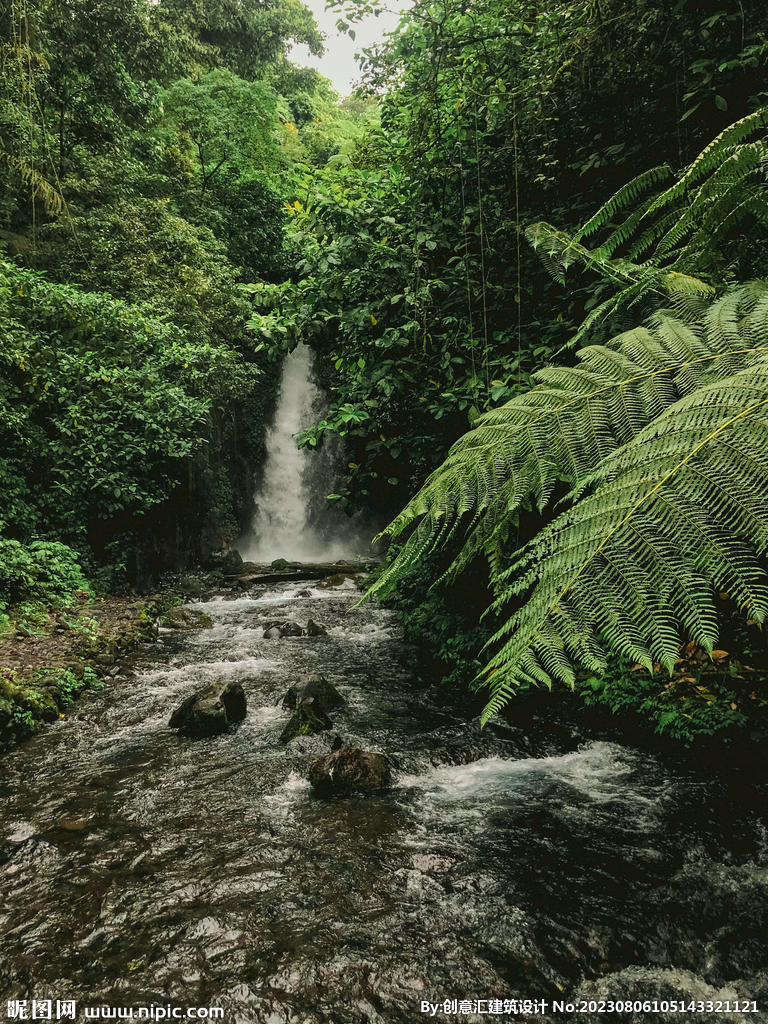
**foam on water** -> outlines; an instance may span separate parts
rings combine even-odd
[[[404,791],[413,790],[420,804],[438,805],[455,804],[466,807],[475,802],[498,802],[499,798],[528,799],[532,794],[550,791],[553,782],[564,784],[596,804],[603,804],[619,799],[647,806],[653,805],[657,798],[644,791],[648,788],[642,779],[632,781],[638,770],[627,762],[627,752],[617,744],[606,742],[593,742],[585,745],[577,751],[559,756],[510,760],[499,757],[484,758],[464,765],[436,767],[424,775],[408,775],[400,779],[400,786]]]

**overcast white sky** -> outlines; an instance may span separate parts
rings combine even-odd
[[[400,20],[398,13],[382,10],[378,17],[369,16],[359,24],[349,23],[357,35],[354,41],[348,35],[339,33],[335,22],[344,15],[325,10],[325,0],[302,0],[312,11],[321,32],[326,34],[325,44],[326,52],[322,58],[313,57],[304,46],[294,46],[288,56],[295,63],[316,68],[319,72],[331,81],[342,98],[353,91],[353,85],[360,77],[359,63],[354,60],[354,54],[363,48],[383,39],[385,33],[395,28]],[[401,0],[391,0],[387,5],[393,12],[397,12],[411,5]]]

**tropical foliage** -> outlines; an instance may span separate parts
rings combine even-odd
[[[656,662],[672,672],[683,639],[691,639],[711,653],[719,633],[715,593],[727,591],[746,616],[761,623],[767,611],[764,566],[766,527],[765,407],[768,402],[768,285],[758,282],[731,289],[702,311],[702,302],[715,288],[677,270],[668,270],[650,261],[617,294],[628,309],[667,282],[666,297],[678,298],[677,315],[660,309],[642,326],[578,352],[580,366],[543,369],[534,375],[538,386],[480,419],[386,532],[394,538],[417,523],[395,560],[370,591],[386,593],[435,546],[463,528],[466,539],[450,571],[458,572],[480,551],[489,556],[497,596],[492,609],[514,608],[490,642],[498,647],[482,672],[492,691],[486,717],[500,708],[519,685],[576,681],[575,665],[604,672],[610,651],[628,655],[650,670]],[[644,238],[662,237],[657,254],[671,251],[670,237],[681,243],[714,205],[733,224],[747,188],[754,223],[763,223],[768,207],[762,182],[745,184],[740,153],[753,151],[736,143],[765,122],[761,110],[720,137],[679,178],[688,185],[710,172],[683,212],[647,228]],[[617,246],[682,190],[675,184],[658,199],[647,201],[594,255],[567,238],[557,254],[562,268],[574,251],[614,278],[623,274],[627,263],[608,259]],[[509,544],[524,511],[534,505],[543,513],[555,496],[569,505],[512,555]],[[712,220],[705,245],[682,248],[687,271],[710,266],[718,235]],[[586,224],[579,236],[587,236],[641,189],[634,182]],[[553,262],[555,232],[539,225],[530,234],[549,241],[548,261]]]
[[[624,656],[642,666],[675,666],[684,637],[710,651],[722,620],[719,590],[756,621],[763,616],[765,288],[768,9],[757,0],[521,3],[492,0],[417,0],[383,45],[361,54],[362,88],[341,100],[321,74],[290,62],[291,45],[323,50],[311,13],[297,0],[192,1],[28,0],[4,8],[0,28],[1,319],[6,340],[0,358],[0,595],[39,594],[46,559],[55,578],[93,574],[105,560],[134,583],[232,540],[246,520],[284,354],[300,340],[311,344],[330,402],[328,410],[297,442],[315,450],[334,432],[346,443],[347,463],[329,498],[345,508],[393,518],[391,562],[371,591],[396,605],[415,640],[428,640],[451,679],[476,676],[491,686],[491,712],[519,687],[559,680],[618,709]],[[641,677],[621,691],[643,715],[672,715]],[[353,37],[356,18],[376,13],[366,0],[347,3],[339,26]],[[674,716],[663,720],[683,738],[686,725]]]

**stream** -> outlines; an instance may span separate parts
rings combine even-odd
[[[492,721],[485,729],[420,673],[419,652],[404,644],[392,613],[372,605],[353,607],[360,594],[350,581],[329,590],[305,583],[254,586],[246,594],[216,593],[193,607],[212,616],[214,627],[186,633],[168,632],[133,656],[123,674],[81,700],[69,716],[2,759],[0,989],[3,1000],[53,1000],[73,1000],[81,1008],[220,1007],[225,1021],[268,1024],[333,1024],[498,1019],[535,1021],[768,1020],[768,799],[764,771],[704,768],[681,755],[679,762],[604,739]],[[386,753],[395,768],[393,786],[381,795],[323,802],[312,798],[306,769],[320,751],[317,738],[277,741],[288,715],[280,706],[289,686],[319,673],[335,683],[348,704],[330,715],[345,743]],[[230,734],[198,741],[179,738],[166,722],[186,696],[215,679],[241,682],[248,700],[247,718]],[[281,618],[324,623],[328,636],[264,639],[264,624]],[[642,1010],[641,1000],[657,1000],[657,1012]],[[601,1000],[615,1001],[612,1012],[598,1012]],[[682,999],[685,1013],[668,1009]]]

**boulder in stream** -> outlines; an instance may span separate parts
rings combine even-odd
[[[306,701],[316,697],[323,710],[328,711],[336,707],[344,706],[347,702],[334,685],[321,675],[312,677],[303,687],[301,693],[301,699]]]
[[[281,707],[283,711],[295,711],[296,708],[299,702],[299,695],[297,691],[294,687],[289,687],[281,703]]]
[[[164,616],[161,621],[161,625],[167,628],[180,629],[207,628],[212,628],[212,621],[209,615],[203,612],[194,610],[184,606],[177,606],[169,610]]]
[[[311,765],[309,771],[309,780],[317,796],[325,799],[339,795],[348,795],[354,792],[362,792],[375,793],[387,787],[391,779],[390,765],[386,757],[382,754],[351,747],[345,747],[320,758]]]
[[[303,701],[298,705],[290,720],[286,725],[280,737],[280,743],[286,743],[298,736],[308,736],[332,728],[332,723],[322,706],[316,697]]]
[[[327,629],[321,624],[317,624],[311,619],[307,622],[306,635],[310,637],[327,636]]]
[[[264,638],[271,639],[275,639],[285,637],[295,637],[304,635],[304,631],[299,624],[291,620],[279,622],[273,621],[267,623],[264,628]]]
[[[356,585],[353,572],[342,572],[326,577],[315,584],[317,589],[329,589],[339,587],[344,587],[348,589],[355,589]]]
[[[238,683],[226,683],[220,682],[212,684],[188,698],[174,712],[169,721],[169,727],[179,729],[179,735],[195,738],[200,738],[220,734],[228,731],[230,725],[246,717],[246,700],[242,686]]]

